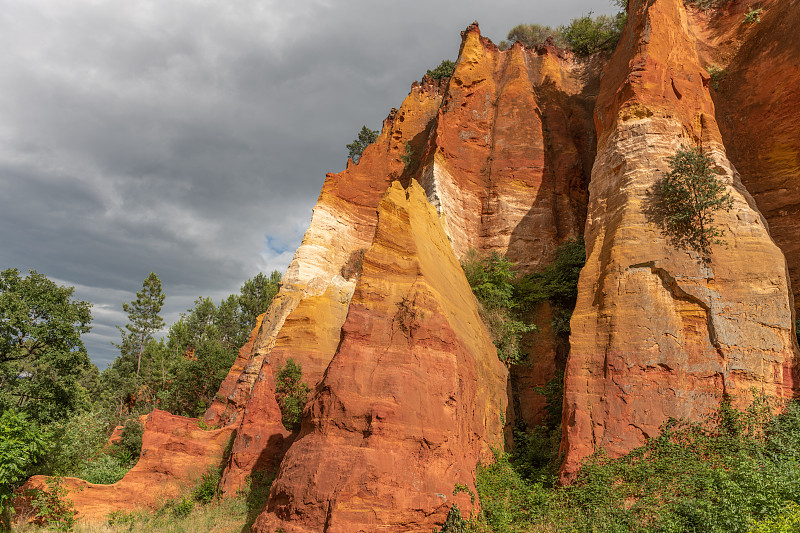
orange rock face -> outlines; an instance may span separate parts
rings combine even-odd
[[[402,106],[390,114],[377,141],[366,149],[357,165],[350,163],[344,172],[328,175],[313,214],[311,224],[283,279],[281,290],[263,321],[250,350],[243,349],[206,417],[208,423],[233,424],[238,427],[233,460],[226,471],[226,490],[235,489],[264,455],[273,458],[276,447],[266,450],[267,443],[289,442],[272,407],[265,412],[270,378],[290,357],[302,365],[305,379],[312,389],[320,382],[338,346],[356,282],[350,266],[353,257],[372,245],[377,224],[377,207],[392,179],[407,185],[413,177],[423,183],[428,198],[436,205],[457,258],[471,247],[508,253],[526,271],[550,260],[553,250],[564,240],[580,233],[586,204],[585,184],[594,154],[591,108],[599,70],[593,62],[581,66],[550,47],[531,52],[519,46],[505,53],[480,36],[476,25],[466,31],[456,72],[450,80],[416,82]],[[536,356],[540,367],[524,379],[520,397],[533,423],[541,410],[541,398],[532,388],[542,385],[556,373],[548,347]],[[402,160],[408,142],[415,156],[407,167]],[[537,343],[547,347],[551,340]]]
[[[738,26],[741,46],[732,47],[730,59],[722,64],[727,67],[727,75],[719,82],[719,90],[714,92],[717,117],[729,157],[741,174],[742,181],[754,198],[759,209],[768,221],[771,235],[786,257],[794,294],[795,307],[799,304],[800,276],[800,153],[800,54],[800,40],[796,37],[800,23],[800,4],[797,0],[762,2],[764,11],[758,24],[749,25],[741,24],[747,5],[742,1],[728,17]],[[705,34],[717,35],[722,24],[713,19],[704,23]]]
[[[200,479],[201,475],[211,469],[219,469],[226,448],[230,443],[233,433],[232,428],[212,430],[203,430],[198,427],[198,420],[172,415],[164,411],[154,410],[145,420],[141,457],[135,466],[117,483],[110,485],[97,485],[75,478],[64,478],[64,487],[70,491],[68,495],[78,513],[77,518],[99,521],[105,520],[111,512],[120,510],[129,511],[142,508],[154,509],[163,504],[166,499],[176,497]],[[44,476],[33,476],[22,489],[43,487],[46,482]]]
[[[524,272],[551,261],[557,245],[582,233],[586,206],[586,185],[594,156],[595,140],[591,115],[599,72],[598,62],[576,62],[560,56],[556,49],[543,46],[536,50],[528,50],[518,44],[503,52],[481,35],[476,24],[465,31],[458,61],[440,109],[416,177],[427,192],[428,198],[444,218],[445,228],[459,258],[470,248],[505,253]]]
[[[452,495],[457,482],[474,489],[474,468],[479,459],[491,458],[490,447],[503,445],[503,415],[506,410],[507,371],[500,361],[477,311],[477,304],[435,212],[416,181],[406,190],[396,181],[379,205],[375,241],[365,254],[363,267],[342,332],[342,340],[317,390],[299,436],[286,454],[271,490],[267,511],[258,519],[253,531],[319,532],[426,531],[442,523],[453,501],[466,511],[473,507],[467,494]]]
[[[752,389],[783,398],[793,394],[792,369],[795,356],[789,286],[784,258],[769,236],[766,224],[726,156],[708,87],[709,76],[700,65],[681,0],[630,0],[628,25],[602,80],[595,113],[599,144],[589,189],[590,199],[586,229],[587,263],[580,276],[578,303],[571,322],[571,350],[566,370],[562,450],[566,454],[561,473],[568,481],[584,458],[602,446],[611,456],[621,455],[659,432],[659,426],[669,417],[696,419],[716,408],[725,393],[744,403]],[[725,231],[726,246],[715,246],[708,266],[695,255],[673,247],[647,215],[649,193],[668,168],[667,158],[682,145],[699,145],[714,161],[716,169],[735,201],[731,212],[719,214],[715,223]]]

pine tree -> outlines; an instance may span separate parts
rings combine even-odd
[[[120,328],[123,338],[121,348],[129,347],[138,350],[136,377],[136,382],[138,383],[141,370],[142,355],[146,344],[153,338],[153,334],[164,326],[164,320],[159,314],[163,306],[165,296],[162,292],[161,281],[155,273],[151,272],[144,280],[142,290],[136,293],[137,299],[129,303],[123,303],[123,309],[128,315],[129,322],[125,327],[127,333]]]

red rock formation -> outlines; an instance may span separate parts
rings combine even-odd
[[[459,258],[470,248],[498,251],[508,256],[524,272],[551,261],[556,247],[564,241],[581,233],[586,209],[586,184],[594,154],[594,135],[591,114],[599,69],[599,62],[574,62],[553,48],[526,49],[519,43],[503,52],[481,35],[475,23],[465,31],[457,65],[449,84],[417,176],[432,203],[444,217],[446,231]]]
[[[728,60],[720,63],[726,67],[727,75],[719,82],[719,91],[713,91],[718,120],[729,158],[741,174],[742,181],[754,198],[759,209],[768,221],[771,235],[786,256],[796,305],[800,305],[800,240],[797,235],[800,224],[800,122],[797,118],[800,111],[800,40],[796,37],[800,23],[800,2],[796,0],[784,0],[758,3],[764,10],[759,24],[742,24],[747,2],[736,2],[730,7],[731,13],[698,22],[702,35],[713,43],[719,40],[719,35],[724,35],[725,22],[734,26],[738,40],[728,46]]]
[[[64,478],[64,487],[70,491],[68,495],[78,513],[77,518],[98,521],[106,519],[111,512],[122,510],[129,511],[141,508],[156,509],[169,498],[174,498],[199,480],[201,475],[210,469],[218,469],[222,463],[224,451],[231,441],[233,428],[203,430],[198,427],[198,420],[172,415],[164,411],[155,410],[146,418],[141,456],[136,465],[117,483],[110,485],[97,485],[75,478]],[[42,476],[33,476],[23,489],[44,487],[46,478]]]
[[[659,426],[669,417],[696,419],[716,408],[725,393],[745,402],[751,387],[765,394],[784,397],[792,395],[793,333],[789,290],[784,257],[769,237],[767,227],[725,155],[708,87],[708,73],[701,67],[681,0],[630,0],[628,25],[602,80],[595,113],[599,144],[589,189],[590,199],[586,230],[587,263],[580,276],[578,303],[572,319],[571,351],[566,367],[562,449],[566,454],[561,474],[568,480],[584,457],[602,447],[612,456],[623,454],[659,432]],[[695,256],[672,246],[647,216],[649,193],[668,167],[666,158],[682,145],[701,145],[735,198],[733,211],[718,215],[717,224],[724,230],[728,246],[715,246],[708,266]]]
[[[363,271],[351,302],[340,345],[319,386],[298,438],[287,453],[272,488],[266,512],[258,519],[253,531],[317,532],[426,531],[442,523],[453,501],[466,511],[473,507],[467,494],[452,495],[457,482],[474,489],[474,468],[479,459],[491,458],[490,446],[500,446],[503,438],[502,416],[506,409],[506,369],[499,361],[478,312],[476,302],[436,214],[416,181],[406,191],[396,181],[379,205],[376,238],[364,257]]]

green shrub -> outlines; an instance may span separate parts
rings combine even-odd
[[[184,518],[191,514],[194,509],[195,505],[194,501],[189,496],[184,496],[178,500],[173,502],[169,506],[170,512],[171,510],[171,515],[177,518]]]
[[[764,10],[760,7],[754,7],[750,6],[748,10],[744,17],[743,24],[753,24],[760,23],[761,19],[761,15]]]
[[[600,15],[593,17],[591,11],[589,14],[572,20],[568,26],[560,28],[561,34],[571,50],[578,55],[587,56],[603,50],[614,50],[627,20],[626,14],[621,12],[613,17],[606,15]]]
[[[800,404],[792,402],[774,416],[775,403],[763,397],[757,397],[745,411],[736,411],[725,401],[716,413],[699,424],[672,420],[665,423],[660,434],[623,457],[611,459],[601,450],[586,460],[572,486],[548,488],[541,477],[526,476],[522,469],[524,457],[499,456],[494,463],[478,466],[477,485],[482,511],[472,525],[477,531],[626,532],[709,532],[785,531],[796,517],[796,505],[800,500]],[[546,435],[540,435],[543,447],[547,446]],[[529,445],[527,451],[535,451],[536,445]]]
[[[144,428],[142,424],[138,418],[132,418],[125,421],[124,427],[121,436],[120,440],[113,445],[113,453],[133,464],[137,461],[141,453]]]
[[[219,493],[219,485],[221,478],[219,471],[211,471],[203,474],[200,482],[196,489],[192,492],[192,496],[195,501],[201,504],[205,505],[211,502]]]
[[[24,414],[13,410],[6,410],[0,417],[0,530],[9,530],[13,510],[11,503],[13,491],[24,483],[30,475],[34,474],[34,469],[51,447],[51,435],[40,429],[38,425]]]
[[[427,70],[426,75],[430,78],[434,80],[438,80],[443,78],[447,78],[451,77],[455,69],[456,64],[453,61],[445,59],[433,70]]]
[[[541,271],[532,273],[523,277],[515,287],[515,298],[523,308],[529,309],[540,302],[550,301],[553,312],[552,326],[557,335],[568,336],[570,319],[577,300],[577,289],[580,272],[586,260],[584,239],[578,237],[565,242],[557,248],[554,261]]]
[[[68,490],[64,487],[62,478],[57,477],[46,480],[46,489],[32,489],[31,506],[34,510],[36,520],[49,527],[59,531],[71,531],[76,521],[75,515],[77,514],[72,501],[67,498]]]
[[[283,366],[279,368],[275,378],[276,382],[275,396],[282,413],[282,423],[289,430],[299,429],[301,423],[303,410],[310,391],[309,387],[302,381],[302,367],[290,357]]]
[[[414,152],[411,146],[409,141],[406,141],[404,145],[405,152],[399,157],[404,164],[404,168],[407,169],[410,167],[413,161]]]
[[[124,454],[101,454],[87,463],[84,468],[76,472],[75,476],[91,483],[100,484],[112,484],[122,479],[132,466],[128,456]]]
[[[711,86],[718,91],[720,83],[724,80],[727,75],[727,69],[724,68],[716,64],[710,64],[707,68],[710,78]]]
[[[470,249],[462,261],[462,269],[480,305],[480,312],[496,347],[498,356],[506,365],[518,364],[525,360],[525,354],[521,351],[520,343],[524,334],[536,330],[536,326],[523,321],[520,316],[520,307],[514,296],[514,283],[515,275],[512,270],[513,264],[497,252],[482,254]]]

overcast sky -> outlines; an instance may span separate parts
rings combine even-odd
[[[244,280],[260,272],[284,271],[307,226],[325,174],[344,169],[347,149],[363,123],[376,130],[392,107],[399,107],[413,81],[445,58],[456,60],[462,29],[478,19],[483,34],[498,43],[515,24],[531,22],[558,25],[587,12],[613,13],[609,0],[444,1],[316,0],[0,0],[0,211],[0,268],[35,269],[62,284],[75,285],[77,297],[93,302],[93,331],[83,338],[93,361],[103,370],[116,355],[111,342],[120,339],[115,326],[127,322],[120,304],[132,300],[150,270],[160,275],[167,298],[163,314],[170,324],[201,295],[220,299],[237,291]]]

